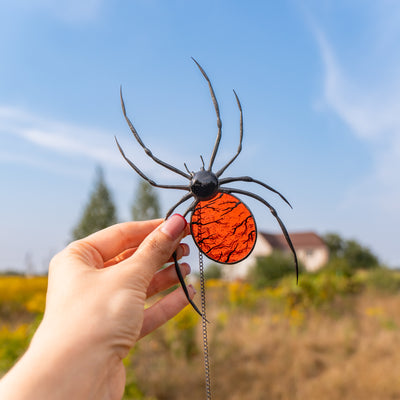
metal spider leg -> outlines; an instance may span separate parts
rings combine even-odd
[[[122,94],[122,87],[120,87],[120,95],[121,103],[123,114],[129,126],[131,131],[136,139],[140,145],[145,151],[145,153],[157,163],[174,172],[181,175],[186,178],[190,180],[190,176],[184,172],[173,166],[161,160],[154,156],[150,150],[144,144],[140,137],[126,113],[126,110]]]
[[[186,218],[187,214],[195,209],[196,206],[198,202],[196,199],[195,201],[191,203],[191,204],[188,208],[182,216]]]
[[[171,208],[167,213],[165,219],[169,219],[168,218],[172,213],[178,206],[186,201],[194,195],[191,193],[189,193],[184,196],[172,207]]]
[[[217,177],[221,176],[224,171],[226,170],[229,165],[231,165],[233,161],[237,158],[240,153],[242,149],[243,131],[243,117],[242,108],[238,97],[235,91],[236,90],[233,90],[240,112],[240,137],[239,144],[236,155],[222,168],[216,173]]]
[[[161,185],[156,183],[145,175],[133,162],[126,157],[124,152],[121,147],[116,137],[115,138],[116,142],[120,152],[129,165],[145,180],[151,185],[157,187],[161,188],[174,189],[185,190],[190,191],[190,187],[189,186],[181,185]]]
[[[201,317],[203,317],[202,314],[194,302],[190,299],[188,291],[183,277],[178,264],[176,252],[174,252],[173,255],[174,262],[175,268],[178,278],[183,290],[186,297],[189,303],[200,316]]]
[[[222,132],[222,124],[221,122],[219,108],[213,88],[211,84],[210,80],[205,72],[198,62],[192,57],[192,60],[195,62],[208,84],[211,96],[214,106],[217,118],[217,122],[218,132],[215,144],[213,150],[208,169],[208,171],[211,171],[218,149],[221,138]]]
[[[219,181],[220,185],[221,185],[232,182],[241,181],[255,183],[260,185],[273,192],[277,194],[292,208],[292,207],[288,200],[279,192],[270,186],[261,181],[252,178],[248,176],[244,176],[240,177],[233,177],[223,178]]]
[[[299,269],[297,255],[289,235],[287,230],[284,224],[278,215],[275,209],[265,200],[261,197],[253,193],[246,191],[238,189],[226,188],[221,188],[220,191],[224,193],[236,193],[245,195],[253,198],[259,201],[265,205],[269,208],[272,214],[278,222],[288,245],[291,250],[294,257],[296,272],[297,283],[298,281]]]

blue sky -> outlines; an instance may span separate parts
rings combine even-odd
[[[195,57],[208,73],[219,101],[223,126],[223,136],[215,167],[222,166],[234,153],[238,145],[239,115],[232,90],[236,90],[243,106],[245,131],[243,152],[224,176],[249,175],[264,181],[281,191],[295,207],[290,209],[276,196],[250,184],[240,186],[263,196],[274,205],[290,231],[314,230],[322,234],[333,231],[367,245],[389,266],[400,266],[400,254],[397,242],[400,232],[400,4],[391,0],[313,1],[182,1],[140,0],[126,1],[90,0],[16,0],[12,2],[0,0],[0,169],[1,195],[0,268],[24,269],[29,262],[38,270],[45,269],[50,257],[68,243],[92,187],[96,165],[101,164],[117,205],[120,221],[127,220],[138,178],[120,156],[114,142],[116,134],[128,156],[156,181],[169,184],[185,184],[184,179],[154,164],[134,141],[123,119],[119,101],[119,87],[122,83],[128,113],[145,142],[158,157],[182,169],[185,161],[191,170],[198,170],[201,165],[199,154],[209,160],[216,133],[216,119],[206,83],[190,57]],[[275,232],[279,230],[269,211],[255,201],[245,199],[255,216],[260,229]],[[164,212],[181,197],[181,193],[165,190],[159,192]]]

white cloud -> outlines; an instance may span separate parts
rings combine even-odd
[[[84,157],[97,162],[122,168],[121,157],[116,151],[111,151],[110,147],[114,145],[113,139],[113,135],[110,133],[83,127],[42,118],[23,110],[17,108],[0,106],[0,133],[5,134],[10,134],[21,138],[30,143],[65,156],[75,156]],[[14,153],[14,160],[33,160],[34,151],[28,157]],[[10,160],[10,155],[15,151],[9,150],[7,159]]]
[[[397,136],[400,132],[400,94],[395,81],[388,90],[384,91],[381,87],[375,88],[368,82],[364,82],[360,85],[355,84],[356,78],[346,75],[335,56],[331,46],[321,31],[317,31],[316,36],[319,46],[325,69],[324,86],[324,94],[326,102],[352,129],[354,133],[365,139],[372,139],[386,134]],[[376,74],[381,74],[377,70]]]
[[[400,169],[400,91],[395,85],[391,86],[382,81],[382,86],[386,86],[391,88],[384,91],[380,88],[375,88],[365,81],[362,85],[356,85],[354,79],[346,73],[340,65],[330,45],[322,33],[318,31],[317,38],[325,68],[324,85],[324,95],[325,103],[350,127],[352,132],[364,141],[370,144],[375,163],[375,169],[373,175],[374,180],[384,187],[393,189],[398,197],[400,193],[399,187],[395,183],[400,184],[400,177],[398,173]]]
[[[388,39],[389,32],[377,21],[375,26],[370,26],[376,36],[376,41],[369,42],[370,54],[358,53],[355,47],[352,56],[362,59],[361,65],[353,66],[345,54],[341,53],[338,46],[334,47],[322,30],[313,23],[313,29],[318,45],[324,68],[323,93],[323,103],[331,110],[349,127],[351,132],[369,148],[372,160],[372,167],[360,182],[355,182],[354,187],[343,198],[342,208],[349,225],[353,224],[353,232],[366,240],[375,248],[380,248],[385,261],[393,265],[400,265],[398,246],[392,238],[400,234],[400,83],[400,59],[393,55],[393,47],[382,48],[382,42],[388,43],[396,41]],[[389,69],[385,61],[385,51],[391,64]],[[378,53],[382,59],[377,62],[373,59]],[[390,30],[396,33],[398,43],[400,31]]]
[[[136,176],[136,174],[123,159],[114,140],[114,133],[88,127],[79,126],[74,124],[52,120],[15,107],[0,106],[0,134],[2,138],[2,146],[0,150],[0,162],[27,165],[49,171],[73,175],[82,174],[81,169],[85,162],[90,161],[110,168],[114,168],[121,173],[128,175]],[[172,183],[181,184],[183,179],[151,160],[140,147],[131,134],[126,132],[120,135],[119,140],[127,155],[145,174],[160,184]],[[183,156],[178,148],[175,153],[168,150],[168,160],[176,160],[177,165]],[[12,138],[19,138],[29,145],[21,149]],[[44,158],[43,153],[37,150],[47,150],[49,155],[57,155],[57,157]],[[155,155],[160,150],[161,159],[163,149],[153,149]],[[183,161],[179,164],[183,165]]]

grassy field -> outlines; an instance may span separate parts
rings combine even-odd
[[[280,399],[400,399],[400,357],[396,351],[400,342],[400,278],[397,272],[382,270],[367,271],[360,271],[349,277],[327,272],[316,275],[302,275],[298,287],[293,276],[286,277],[274,288],[256,290],[246,283],[227,283],[217,280],[208,280],[207,291],[212,387],[214,399]],[[195,313],[188,307],[164,327],[141,341],[126,361],[128,381],[124,399],[167,400],[205,399],[200,321]],[[23,352],[40,319],[44,306],[46,278],[0,277],[0,374],[5,372]]]

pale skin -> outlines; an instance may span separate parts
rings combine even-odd
[[[138,340],[163,324],[185,307],[188,303],[181,288],[175,290],[145,309],[146,299],[174,285],[178,280],[173,265],[161,270],[175,249],[179,258],[189,254],[188,245],[179,243],[189,232],[186,222],[181,215],[174,215],[166,221],[157,220],[119,224],[98,232],[84,239],[72,243],[54,257],[50,264],[48,290],[44,317],[27,351],[15,366],[0,380],[0,398],[18,400],[30,399],[75,400],[116,400],[122,398],[125,384],[125,368],[122,361]],[[184,276],[190,272],[189,264],[181,263],[180,268]],[[188,289],[191,299],[196,292],[190,284]]]

